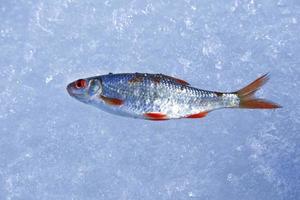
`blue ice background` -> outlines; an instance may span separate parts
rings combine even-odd
[[[0,0],[0,78],[0,200],[56,199],[98,199],[142,199],[146,200],[157,199],[191,199],[203,200],[228,199],[259,200],[300,199],[300,54],[300,0],[221,0],[217,1],[203,0],[130,0],[126,1],[66,0],[41,1],[36,0]],[[181,78],[200,88],[223,91],[237,90],[264,73],[271,72],[271,81],[257,94],[281,104],[285,107],[277,111],[247,110],[221,110],[213,112],[203,119],[154,122],[118,117],[83,104],[68,96],[65,88],[68,83],[79,78],[112,72],[136,72],[163,73]]]

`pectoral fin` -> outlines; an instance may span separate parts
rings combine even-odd
[[[103,95],[100,95],[100,98],[107,104],[115,106],[119,106],[123,104],[123,100],[117,98],[113,98],[107,97]]]

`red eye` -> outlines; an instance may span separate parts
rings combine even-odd
[[[87,85],[85,80],[84,79],[80,79],[75,82],[75,87],[78,88],[83,88],[87,86],[85,85]]]

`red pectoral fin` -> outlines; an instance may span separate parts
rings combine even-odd
[[[201,112],[199,113],[188,115],[184,118],[201,118],[205,117],[208,113],[209,112]]]
[[[168,119],[167,115],[163,114],[164,113],[154,112],[148,112],[150,113],[146,113],[143,115],[147,118],[145,119],[154,120],[168,120]]]
[[[119,106],[123,104],[123,100],[122,100],[116,98],[112,98],[101,95],[100,98],[106,103],[110,105],[117,106]]]

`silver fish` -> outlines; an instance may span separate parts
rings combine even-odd
[[[275,103],[262,99],[256,98],[254,95],[257,90],[267,82],[268,78],[268,73],[262,76],[251,83],[247,86],[235,92],[219,92],[203,90],[193,87],[187,82],[183,80],[162,74],[134,73],[126,73],[114,74],[110,74],[81,79],[74,81],[67,86],[67,91],[71,96],[84,103],[89,104],[108,112],[123,116],[152,120],[161,120],[187,118],[198,118],[205,117],[210,111],[222,108],[238,108],[261,109],[271,109],[280,108],[281,106]]]

